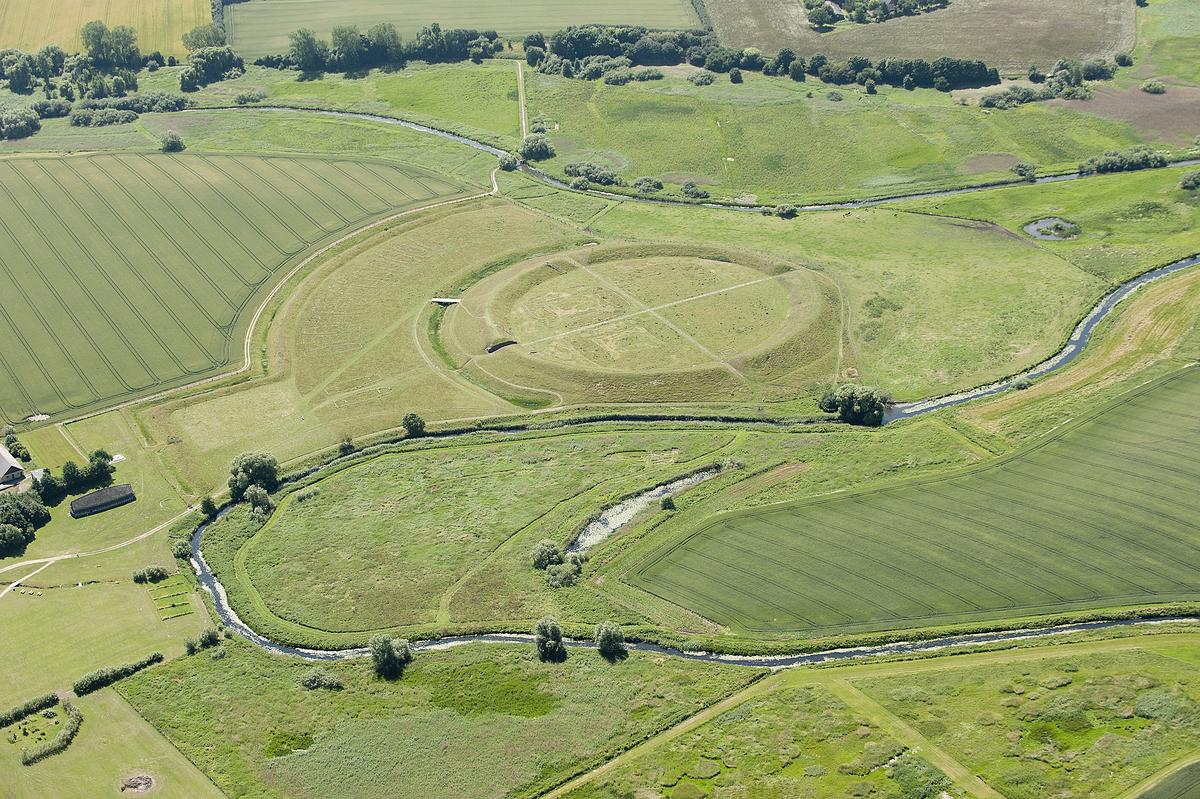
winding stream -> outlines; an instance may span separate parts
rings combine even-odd
[[[1196,621],[1200,619],[1190,618],[1108,620],[1030,629],[1018,629],[780,656],[742,656],[688,651],[647,643],[629,643],[630,649],[707,662],[777,668],[908,653],[928,652],[955,646],[1010,641],[1093,630],[1178,621]],[[1123,300],[1143,285],[1200,264],[1199,254],[1132,278],[1107,294],[1077,326],[1063,348],[1053,356],[1026,371],[1002,381],[944,397],[892,406],[885,421],[909,418],[1009,390],[1020,380],[1044,376],[1072,362],[1085,348],[1097,325]],[[204,559],[201,546],[208,522],[199,525],[191,537],[191,563],[201,585],[211,594],[216,613],[223,624],[266,651],[316,661],[325,661],[367,657],[368,649],[319,650],[289,646],[259,634],[242,621],[229,604],[228,595]],[[720,473],[718,468],[680,478],[628,498],[605,510],[583,530],[570,551],[587,550],[626,526],[640,511],[667,494],[676,494]],[[225,108],[278,111],[361,119],[399,126],[454,141],[499,157],[507,151],[474,139],[394,117],[366,113],[271,106],[234,106]],[[533,643],[532,635],[496,633],[446,637],[413,643],[414,650],[430,651],[474,643]],[[801,210],[836,210],[860,208],[903,199],[935,198],[991,189],[998,186],[982,186],[898,195],[857,201],[803,206]],[[618,200],[689,206],[698,204],[659,198],[635,197],[590,189],[585,193]],[[562,182],[529,165],[521,165],[522,172],[557,188],[568,188]],[[1079,172],[1039,178],[1036,183],[1051,183],[1088,177]],[[701,206],[729,210],[763,211],[766,206],[737,206],[709,203]],[[591,641],[567,640],[569,648],[592,648]],[[1200,164],[1199,159],[1171,164],[1176,167]],[[226,507],[216,518],[221,519],[228,511]],[[203,108],[190,111],[224,110]]]

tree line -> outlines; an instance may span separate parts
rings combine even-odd
[[[911,16],[946,7],[950,4],[950,0],[840,0],[838,5],[841,13],[824,0],[804,0],[807,15],[810,26],[818,30],[824,30],[843,20],[860,24],[877,23],[903,16]]]
[[[282,54],[266,56],[255,61],[257,65],[281,69],[291,68],[310,73],[329,71],[352,72],[377,67],[403,67],[410,59],[430,62],[452,62],[468,60],[478,62],[503,50],[505,45],[495,30],[483,31],[472,29],[443,29],[439,23],[433,23],[421,29],[411,41],[404,41],[393,23],[378,23],[363,33],[355,24],[333,27],[330,40],[321,39],[313,30],[305,28],[290,33],[288,50]]]

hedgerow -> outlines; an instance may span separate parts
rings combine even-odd
[[[91,672],[83,676],[74,683],[73,688],[76,695],[83,696],[105,687],[148,667],[163,661],[164,657],[161,652],[155,652],[140,660],[119,666],[102,668]]]

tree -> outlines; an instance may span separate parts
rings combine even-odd
[[[162,152],[167,153],[181,152],[185,149],[185,145],[180,135],[174,131],[167,131],[161,138],[160,148]]]
[[[8,556],[20,554],[34,537],[34,534],[12,524],[0,523],[0,556]]]
[[[627,657],[628,653],[623,632],[620,626],[611,621],[604,621],[596,626],[594,638],[601,656],[610,661],[615,661]]]
[[[358,68],[362,63],[367,53],[367,43],[356,25],[334,26],[331,35],[333,57],[339,68],[348,71]]]
[[[505,153],[499,157],[499,166],[502,171],[515,171],[519,166],[519,160],[516,155],[509,153]]]
[[[340,456],[346,456],[352,454],[356,450],[352,437],[348,434],[344,434],[339,442],[338,451]]]
[[[548,539],[544,539],[536,544],[531,554],[531,560],[534,568],[538,570],[545,570],[551,565],[564,563],[564,554],[562,548],[557,542]]]
[[[526,61],[531,66],[537,66],[545,59],[546,55],[545,51],[540,47],[534,46],[526,49]]]
[[[426,424],[424,420],[420,415],[410,412],[403,417],[402,421],[402,425],[408,438],[415,438],[424,436],[426,432]]]
[[[367,33],[369,55],[372,62],[376,64],[401,64],[405,61],[402,40],[394,24],[385,22],[372,26]]]
[[[1128,67],[1132,66],[1134,62],[1132,56],[1128,53],[1119,53],[1113,58],[1116,64],[1121,67]]]
[[[1035,182],[1037,178],[1037,168],[1034,164],[1024,162],[1014,165],[1010,170],[1019,177],[1028,182]]]
[[[80,34],[82,46],[88,57],[98,64],[110,64],[110,53],[108,49],[108,29],[104,22],[99,20],[94,20],[86,23],[82,26]]]
[[[226,44],[226,38],[224,28],[210,23],[197,26],[182,35],[182,42],[185,48],[190,51],[206,47],[220,46]]]
[[[846,423],[867,426],[877,426],[881,424],[888,405],[892,402],[890,396],[881,390],[855,384],[846,384],[835,390],[829,390],[819,399],[818,406],[825,412],[838,414],[839,418]]]
[[[278,487],[278,461],[271,455],[264,453],[244,453],[235,458],[230,469],[231,476],[228,483],[232,500],[236,502],[243,499],[248,488],[252,485],[260,486],[269,492]]]
[[[75,493],[80,490],[85,481],[84,475],[78,464],[73,461],[67,461],[62,468],[61,478],[68,493]]]
[[[318,40],[313,30],[304,28],[292,32],[289,36],[289,47],[288,54],[295,65],[303,72],[316,72],[325,69],[328,57],[328,46],[324,41]]]
[[[837,21],[838,17],[834,11],[825,5],[821,5],[813,9],[808,10],[807,13],[810,25],[816,29],[820,29],[830,27]]]
[[[87,485],[106,485],[111,482],[111,477],[116,468],[112,465],[112,456],[104,450],[95,450],[90,454],[88,464],[82,469],[82,478]]]
[[[541,619],[537,622],[534,632],[535,643],[539,659],[545,662],[560,662],[566,659],[566,648],[564,643],[561,629],[556,619],[548,616]]]
[[[1196,171],[1184,175],[1180,182],[1181,189],[1188,191],[1200,191],[1200,171]]]
[[[395,679],[401,676],[405,667],[413,660],[413,653],[408,639],[394,638],[383,635],[376,635],[371,638],[368,644],[374,670],[377,675],[386,679]]]
[[[267,492],[263,487],[256,485],[252,485],[245,491],[245,499],[249,504],[253,512],[255,511],[264,517],[274,510],[275,504]]]
[[[209,519],[215,518],[218,512],[218,508],[215,502],[211,496],[206,496],[201,502],[199,507],[204,516]]]
[[[521,158],[528,161],[546,160],[555,156],[555,149],[545,134],[531,134],[523,139],[518,151]]]
[[[668,494],[662,497],[660,501],[660,506],[662,510],[669,511],[674,511],[676,508],[676,504],[673,497]]]

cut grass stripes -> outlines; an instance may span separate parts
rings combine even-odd
[[[0,361],[0,419],[18,420],[35,413],[83,412],[218,372],[237,354],[255,302],[284,266],[314,246],[384,214],[459,191],[453,181],[393,162],[329,157],[125,153],[12,159],[0,163],[0,247],[8,254],[0,265],[0,278],[6,285],[0,333],[7,345]]]
[[[861,631],[902,626],[927,626],[1085,608],[1194,599],[1200,595],[1200,531],[1193,521],[1200,499],[1200,369],[1186,369],[1062,430],[1018,455],[949,477],[718,517],[690,536],[648,556],[628,577],[634,585],[722,624],[753,632]]]

